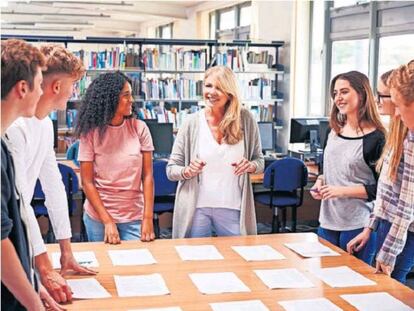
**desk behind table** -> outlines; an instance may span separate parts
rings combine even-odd
[[[257,236],[192,239],[159,240],[149,243],[134,241],[123,242],[119,245],[109,245],[101,243],[72,243],[73,251],[94,251],[100,264],[99,272],[95,278],[112,294],[111,298],[91,300],[76,300],[71,304],[64,306],[69,310],[123,310],[164,307],[179,306],[185,311],[202,310],[211,310],[208,303],[217,302],[259,299],[271,310],[284,310],[277,302],[284,300],[316,298],[325,297],[344,310],[355,310],[352,306],[340,297],[341,294],[376,292],[385,291],[410,306],[414,308],[414,292],[396,281],[382,274],[374,274],[375,269],[325,241],[320,241],[342,256],[314,258],[304,258],[285,247],[284,243],[293,242],[316,241],[318,237],[312,233],[298,233],[294,234],[261,235]],[[122,298],[118,297],[114,281],[113,275],[138,275],[160,273],[164,279],[171,295]],[[190,279],[189,274],[195,272],[234,272],[249,288],[251,292],[204,295],[200,293]],[[253,269],[277,269],[280,268],[296,268],[306,276],[316,287],[301,289],[283,289],[269,290],[254,273]],[[374,286],[339,288],[333,288],[324,283],[308,271],[312,268],[343,266],[347,266],[375,282]],[[107,250],[135,249],[133,248],[147,248],[158,262],[152,265],[138,266],[113,266],[108,255]],[[173,246],[180,245],[205,245],[207,244],[215,245],[225,260],[199,261],[182,261]],[[248,262],[231,249],[231,246],[242,245],[264,245],[269,245],[285,256],[284,260]],[[59,250],[58,245],[48,245],[49,254]],[[79,276],[70,276],[67,278],[82,278]]]

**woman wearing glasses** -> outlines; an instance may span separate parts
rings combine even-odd
[[[414,265],[414,223],[409,221],[414,218],[414,194],[411,190],[411,208],[400,197],[410,195],[403,188],[403,183],[407,184],[408,180],[403,179],[411,175],[408,170],[409,151],[412,158],[412,149],[404,151],[405,147],[409,144],[407,135],[408,130],[399,116],[395,115],[395,106],[391,101],[389,77],[393,72],[390,71],[382,75],[378,85],[377,100],[380,112],[386,113],[392,116],[389,132],[383,154],[377,164],[377,169],[381,169],[381,174],[379,179],[377,197],[374,210],[367,228],[360,234],[347,244],[347,249],[349,253],[360,250],[368,241],[372,231],[377,231],[377,249],[376,266],[377,272],[382,272],[405,284],[407,275]],[[414,77],[414,61],[411,72],[411,84]],[[411,178],[411,189],[414,182]]]
[[[312,189],[311,194],[315,199],[321,200],[320,223],[318,230],[318,235],[345,250],[347,243],[362,231],[368,222],[375,198],[377,185],[377,175],[375,171],[375,163],[381,155],[385,130],[381,123],[375,104],[368,78],[362,73],[354,71],[337,75],[332,81],[330,89],[333,102],[330,118],[330,126],[332,130],[329,134],[326,147],[324,152],[323,175],[320,175]],[[370,264],[375,254],[375,238],[371,238],[369,243],[356,253],[357,257]]]

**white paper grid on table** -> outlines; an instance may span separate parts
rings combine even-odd
[[[339,295],[340,297],[348,302],[356,308],[361,311],[414,311],[413,309],[394,297],[388,293],[384,292],[372,292],[373,293]]]
[[[279,301],[278,303],[287,311],[342,311],[342,309],[337,306],[329,300],[325,298],[316,298],[314,299],[301,299],[297,300]]]
[[[341,266],[337,267],[326,268],[316,269],[311,269],[310,271],[327,284],[332,287],[344,287],[365,286],[369,286],[376,285],[376,282],[373,281],[358,273],[350,268],[346,266]]]
[[[223,272],[219,273],[192,273],[189,275],[192,281],[196,286],[201,293],[206,294],[231,293],[240,292],[250,292],[250,289],[237,277],[235,273],[231,272]]]
[[[335,256],[340,256],[340,254],[334,251],[333,250],[317,241],[313,241],[315,242],[305,242],[289,243],[285,243],[285,246],[302,256],[305,257],[312,257]]]
[[[269,311],[269,309],[264,305],[262,301],[258,300],[246,300],[244,301],[234,301],[226,302],[210,303],[210,305],[213,311]]]
[[[99,264],[94,252],[92,251],[78,251],[73,253],[76,261],[81,265],[87,267],[99,267]],[[61,253],[59,252],[53,252],[52,255],[52,263],[53,269],[59,269],[61,268],[60,259]]]
[[[242,257],[247,261],[260,261],[281,260],[287,258],[268,245],[253,245],[251,246],[232,246],[232,249],[238,253]]]
[[[85,278],[81,279],[72,279],[66,280],[71,289],[73,293],[72,295],[74,299],[88,299],[107,298],[111,297],[110,293],[94,278]]]
[[[315,287],[313,283],[301,272],[294,268],[289,268],[285,269],[272,269],[254,270],[254,271],[264,284],[271,289],[286,288],[308,288]]]
[[[219,252],[214,245],[180,245],[175,247],[181,259],[185,261],[186,260],[223,260],[224,258]]]
[[[131,249],[127,250],[108,250],[108,253],[113,265],[116,266],[142,265],[146,265],[153,264],[157,263],[157,262],[151,253],[148,249]]]
[[[119,297],[147,296],[166,295],[170,293],[162,276],[157,273],[146,275],[136,275],[124,276],[114,275],[115,283]]]

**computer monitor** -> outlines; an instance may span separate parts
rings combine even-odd
[[[316,152],[316,149],[322,147],[321,143],[321,139],[325,139],[321,137],[320,122],[326,122],[328,119],[325,117],[320,117],[318,118],[292,118],[291,120],[290,143],[310,143],[310,152]]]
[[[173,123],[162,123],[148,122],[147,125],[150,131],[152,138],[154,146],[154,156],[164,157],[168,157],[172,151],[173,141]]]
[[[270,151],[275,149],[275,136],[274,123],[272,122],[258,122],[259,131],[261,142],[263,152],[264,151]]]

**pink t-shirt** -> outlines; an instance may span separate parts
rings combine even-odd
[[[152,139],[148,128],[144,122],[136,119],[127,119],[119,126],[108,126],[101,140],[99,138],[98,128],[92,131],[80,139],[80,144],[78,161],[92,161],[94,165],[94,179],[96,188],[105,207],[116,223],[124,223],[142,219],[144,204],[144,199],[141,182],[143,157],[141,152],[154,150]],[[88,215],[94,219],[99,221],[99,217],[95,210],[87,199],[84,204],[84,208]]]

